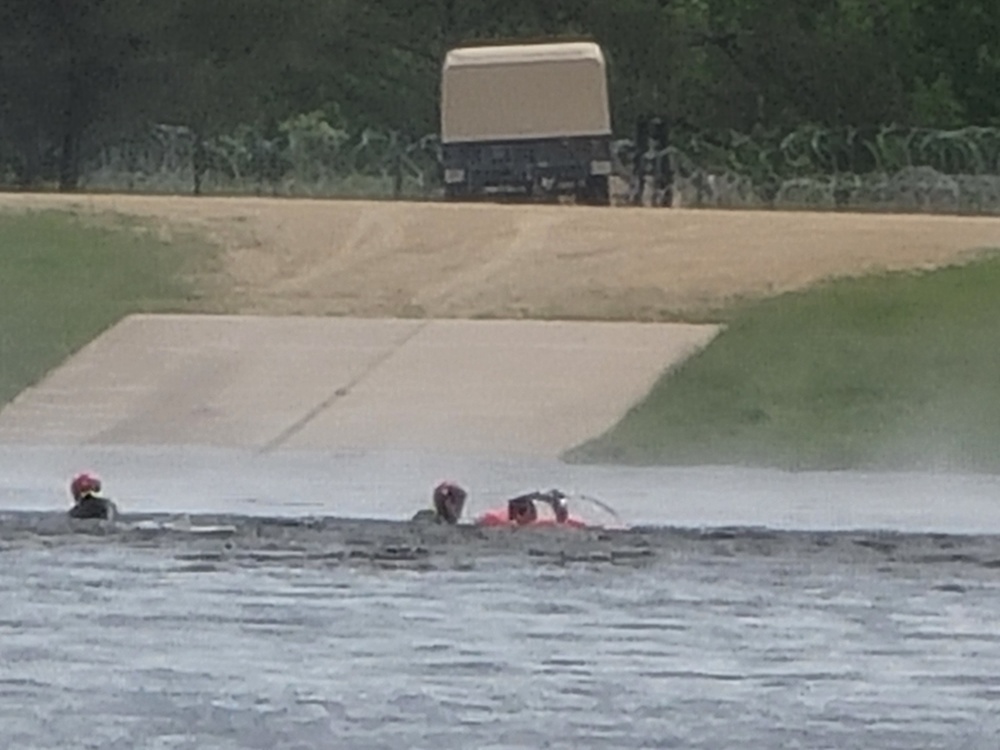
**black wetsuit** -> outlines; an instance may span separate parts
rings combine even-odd
[[[94,519],[113,520],[117,514],[117,508],[112,500],[102,497],[93,495],[84,495],[69,512],[70,517],[78,519]]]
[[[448,523],[434,508],[420,510],[412,517],[411,521],[442,523]]]

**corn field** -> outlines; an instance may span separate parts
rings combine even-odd
[[[1000,214],[1000,127],[971,127],[952,131],[888,127],[874,129],[802,127],[793,132],[674,134],[664,151],[637,156],[650,162],[659,159],[670,165],[673,205],[994,214]],[[332,124],[316,113],[291,118],[268,137],[247,126],[227,135],[200,140],[187,127],[160,125],[138,138],[103,148],[87,161],[81,189],[161,193],[248,194],[289,196],[438,198],[441,194],[437,137],[407,138],[395,133],[350,129]],[[635,186],[635,144],[628,138],[614,142],[619,203]]]

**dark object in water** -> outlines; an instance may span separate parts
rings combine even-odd
[[[460,519],[467,497],[466,490],[453,482],[445,481],[438,484],[433,491],[433,508],[418,511],[413,517],[412,521],[428,521],[456,525]]]
[[[84,495],[68,512],[70,517],[78,519],[92,519],[113,520],[117,514],[117,509],[114,503],[109,499],[93,495]]]

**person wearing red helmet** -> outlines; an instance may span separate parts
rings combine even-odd
[[[70,517],[78,519],[94,519],[113,520],[117,515],[117,508],[113,501],[100,495],[102,487],[101,481],[97,476],[87,473],[82,473],[74,477],[70,485],[70,491],[74,504],[68,513]]]
[[[455,526],[461,518],[467,496],[466,490],[454,482],[445,481],[438,484],[434,489],[432,499],[434,507],[418,511],[412,519],[416,521],[431,521]]]

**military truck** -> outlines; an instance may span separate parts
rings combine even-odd
[[[443,63],[441,87],[441,155],[446,198],[451,200],[514,199],[547,201],[571,195],[578,202],[600,205],[610,204],[611,145],[612,133],[605,57],[599,45],[591,41],[547,41],[522,44],[483,44],[457,47],[448,52]]]

